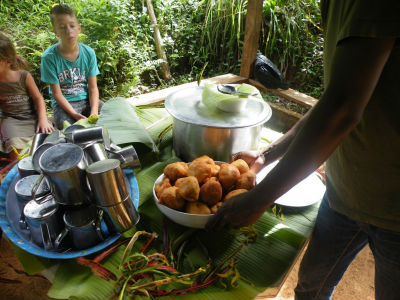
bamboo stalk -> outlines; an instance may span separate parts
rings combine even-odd
[[[162,59],[163,61],[161,64],[161,73],[164,80],[170,80],[171,78],[169,67],[169,66],[165,52],[163,48],[163,43],[158,25],[153,6],[151,0],[146,0],[146,2],[148,10],[151,23],[154,30],[154,38],[156,47],[156,51],[159,59]]]

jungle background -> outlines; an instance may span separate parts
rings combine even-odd
[[[239,74],[244,35],[247,1],[243,0],[152,0],[171,72],[172,80],[164,81],[160,75],[160,61],[157,57],[151,24],[145,0],[70,0],[60,2],[67,4],[76,10],[82,27],[80,41],[92,47],[96,52],[100,73],[97,80],[102,101],[118,96],[130,97],[163,88],[197,80],[204,68],[203,78],[229,73]],[[322,94],[322,49],[323,39],[320,24],[319,0],[264,0],[263,5],[263,18],[258,51],[269,58],[277,65],[292,88],[317,98]],[[40,64],[41,56],[45,49],[57,42],[50,23],[49,12],[56,0],[0,0],[0,30],[14,41],[19,55],[23,56],[30,64],[30,70],[47,101],[48,97],[46,85],[40,81]],[[15,279],[18,284],[2,285],[0,299],[49,299],[46,294],[51,284],[41,275],[29,276],[23,270],[10,245],[3,236],[0,246],[0,271],[2,277]],[[373,277],[374,279],[373,256],[367,247],[350,267],[335,292],[334,299],[374,299]],[[293,289],[297,281],[298,262],[287,280],[277,299],[293,299]]]
[[[170,86],[197,80],[201,73],[203,78],[229,73],[239,74],[244,36],[247,2],[243,0],[152,0],[171,73],[172,79],[165,82],[160,75],[160,60],[157,56],[153,35],[153,30],[145,0],[69,0],[60,2],[68,5],[76,11],[82,27],[82,32],[79,41],[92,47],[96,52],[100,74],[98,78],[100,97],[103,101],[116,96],[129,97]],[[263,18],[258,51],[276,64],[292,88],[319,99],[322,92],[322,46],[323,40],[320,22],[319,0],[266,0],[263,4]],[[52,30],[49,15],[50,8],[57,2],[49,0],[0,0],[0,30],[14,41],[18,54],[24,57],[30,65],[30,70],[44,97],[48,99],[47,89],[44,83],[40,82],[40,64],[42,52],[58,41]]]

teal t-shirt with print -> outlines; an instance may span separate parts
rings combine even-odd
[[[49,48],[43,53],[41,63],[41,80],[46,83],[51,84],[59,84],[62,93],[69,102],[78,101],[88,99],[88,77],[97,76],[99,73],[95,51],[90,47],[79,42],[79,57],[74,61],[70,61],[64,58],[59,51],[57,43]],[[52,100],[52,104],[54,107],[55,102],[50,86],[49,89],[49,93]]]

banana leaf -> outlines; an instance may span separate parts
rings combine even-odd
[[[278,286],[306,241],[307,237],[311,231],[318,208],[318,204],[303,208],[282,208],[284,218],[283,222],[275,216],[272,210],[268,210],[255,225],[258,236],[255,243],[250,243],[237,254],[238,261],[237,266],[241,275],[252,283],[240,279],[237,287],[226,290],[221,285],[215,284],[199,291],[183,295],[162,297],[166,299],[215,299],[228,300],[251,299],[267,288]],[[50,297],[61,299],[103,299],[113,296],[113,287],[112,282],[107,282],[96,277],[83,267],[79,266],[73,261],[63,261],[56,274],[53,285],[49,292]],[[156,206],[152,194],[153,183],[161,173],[166,164],[178,159],[173,156],[164,155],[167,159],[156,162],[150,167],[142,169],[136,174],[140,188],[140,200],[139,213],[141,217],[137,229],[161,234],[164,218]],[[209,257],[213,262],[218,263],[244,243],[238,239],[238,232],[234,230],[228,230],[220,232],[210,232],[203,230],[197,230],[195,235],[207,249]],[[110,256],[105,263],[106,267],[115,270],[119,262],[122,249]],[[166,220],[168,232],[175,236],[188,229]],[[186,253],[185,260],[198,260],[194,253]],[[165,148],[166,153],[170,153],[170,149]],[[146,297],[134,297],[140,299]]]
[[[219,282],[193,293],[176,296],[162,297],[168,299],[216,299],[227,300],[252,299],[267,288],[279,286],[304,244],[312,229],[317,212],[319,203],[310,206],[302,208],[280,207],[284,216],[283,222],[271,208],[255,223],[254,227],[258,234],[256,241],[245,245],[236,256],[238,269],[243,279],[239,279],[237,288],[225,289]],[[134,171],[138,181],[140,198],[139,207],[140,221],[135,229],[150,232],[156,232],[161,235],[164,226],[173,240],[188,229],[165,219],[155,204],[152,193],[154,183],[167,164],[179,160],[174,154],[172,147],[171,120],[164,108],[151,108],[141,109],[130,106],[121,98],[112,100],[110,104],[106,103],[99,120],[107,120],[107,128],[114,124],[120,123],[110,131],[112,139],[120,134],[124,144],[127,140],[146,144],[148,148],[153,146],[154,141],[158,141],[159,151],[158,155],[148,155],[142,168]],[[58,299],[115,299],[113,282],[100,279],[91,273],[90,269],[79,265],[73,260],[61,260],[59,264],[52,286],[47,294],[51,297]],[[207,259],[217,265],[236,249],[245,243],[240,239],[240,233],[236,230],[226,230],[219,232],[211,232],[203,230],[196,230],[191,239],[196,239],[196,246],[186,249],[183,258],[183,266],[203,264]],[[118,250],[101,262],[106,267],[118,274],[118,267],[125,246],[121,246]],[[199,251],[199,243],[206,249],[207,255]],[[124,124],[131,127],[127,130],[119,130]],[[128,118],[132,111],[135,116],[133,121]],[[130,112],[118,113],[119,109],[128,111],[128,106]],[[128,236],[133,234],[134,230],[124,235]],[[136,127],[133,132],[128,132],[132,127]],[[141,162],[144,156],[140,156]],[[134,297],[140,299],[146,297]],[[109,118],[108,114],[114,115]],[[143,133],[144,129],[148,135]]]
[[[157,152],[158,150],[153,140],[140,121],[136,113],[134,108],[121,97],[109,99],[103,106],[97,124],[98,125],[102,125],[107,128],[113,142],[117,144],[125,144],[140,143],[145,145],[154,152]]]
[[[173,119],[171,115],[167,112],[165,108],[153,107],[139,108],[135,107],[135,111],[141,122],[153,140],[156,144],[158,148],[162,148],[170,144],[172,137],[172,131]]]

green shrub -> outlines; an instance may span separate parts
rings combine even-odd
[[[247,0],[152,0],[159,26],[173,79],[166,83],[159,74],[160,61],[156,54],[153,35],[153,28],[150,22],[145,0],[69,0],[64,2],[76,10],[82,27],[80,41],[90,46],[96,51],[100,72],[98,83],[101,98],[106,99],[120,95],[127,97],[163,87],[196,80],[203,67],[207,64],[202,77],[208,77],[231,72],[239,75],[244,35]],[[318,0],[265,0],[263,10],[263,19],[259,51],[276,63],[293,87],[317,97],[321,94],[322,62],[322,42],[321,31],[318,26],[320,18]],[[57,41],[50,24],[49,13],[53,1],[48,0],[1,0],[0,5],[0,29],[10,36],[16,42],[18,52],[27,59],[31,66],[31,71],[41,90],[46,95],[45,85],[39,82],[41,53]]]

